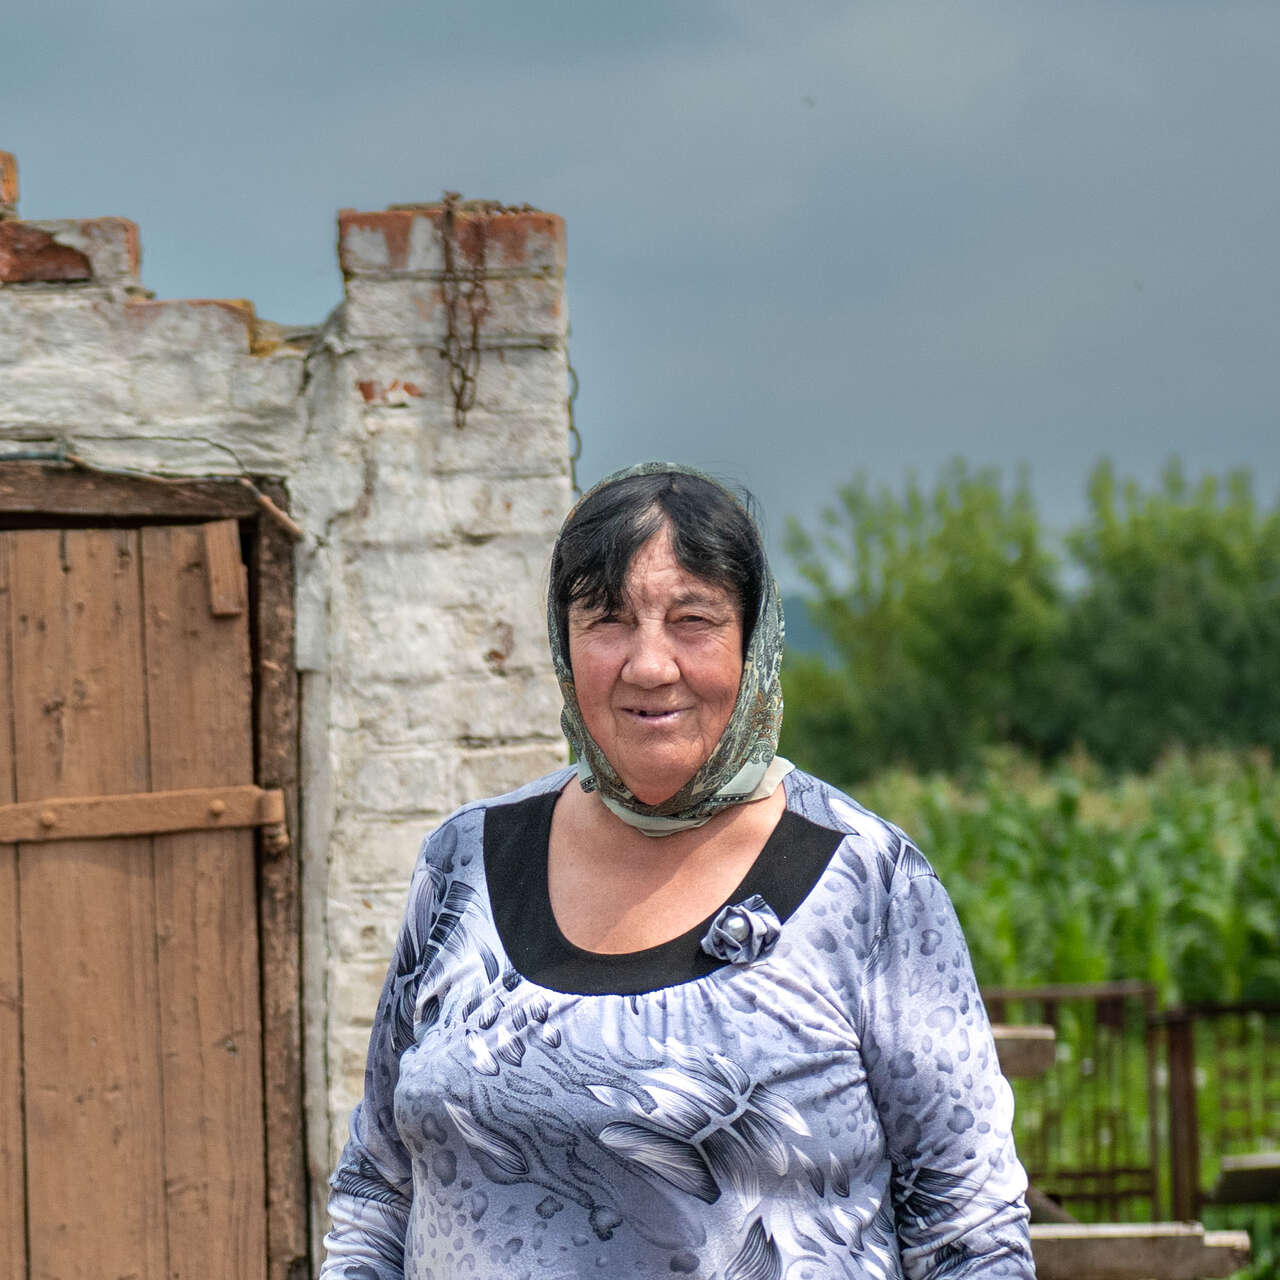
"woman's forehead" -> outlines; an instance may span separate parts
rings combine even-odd
[[[627,570],[620,594],[627,609],[677,608],[694,605],[738,611],[738,599],[729,588],[700,576],[680,564],[674,553],[669,527],[665,527],[639,548]],[[569,614],[594,614],[599,609],[581,601],[573,601],[569,607]]]
[[[676,556],[669,526],[664,525],[658,532],[638,549],[627,571],[622,592],[625,599],[638,601],[660,596],[665,603],[719,602],[732,603],[733,597],[728,588],[697,575],[682,565]]]

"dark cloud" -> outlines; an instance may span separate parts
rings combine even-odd
[[[1280,483],[1274,387],[1280,177],[1273,162],[1280,55],[1280,9],[1269,3],[925,3],[766,3],[762,0],[444,4],[191,5],[127,2],[28,7],[8,19],[0,75],[0,144],[20,154],[27,217],[123,213],[142,224],[146,282],[163,295],[249,295],[273,319],[315,321],[341,296],[332,250],[335,209],[433,197],[445,188],[550,207],[568,218],[574,360],[582,379],[583,480],[641,456],[674,455],[738,476],[759,492],[773,528],[815,509],[855,467],[896,485],[909,467],[928,477],[953,454],[1007,466],[1026,460],[1046,511],[1059,522],[1079,514],[1087,468],[1104,452],[1147,479],[1176,451],[1193,471],[1251,464],[1269,497]]]

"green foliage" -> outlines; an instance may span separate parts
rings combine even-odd
[[[894,764],[925,769],[971,769],[990,743],[1013,743],[1049,761],[1080,745],[1108,769],[1146,769],[1170,746],[1280,746],[1280,509],[1260,511],[1243,474],[1191,484],[1172,463],[1154,493],[1117,481],[1106,463],[1092,474],[1089,518],[1065,538],[1065,562],[1048,550],[1024,477],[1007,493],[995,471],[972,472],[955,462],[929,494],[912,479],[900,496],[857,480],[841,488],[814,536],[791,521],[787,546],[809,588],[808,609],[839,655],[833,668],[812,657],[789,659],[785,673],[788,709],[782,750],[836,782],[847,783]]]
[[[1099,467],[1090,483],[1091,519],[1069,538],[1072,553],[1088,584],[1073,603],[1065,630],[1064,666],[1071,672],[1054,747],[1075,738],[1099,759],[1121,768],[1144,767],[1172,741],[1191,747],[1228,744],[1280,746],[1280,510],[1259,513],[1245,475],[1232,475],[1224,485],[1208,476],[1192,490],[1176,465],[1168,467],[1161,490],[1144,495],[1133,482],[1119,487],[1109,467]]]
[[[813,592],[809,611],[840,654],[843,671],[824,674],[814,659],[788,665],[788,743],[808,762],[811,737],[823,757],[842,747],[854,758],[834,775],[844,781],[884,764],[909,762],[926,769],[972,764],[980,744],[1019,736],[1022,704],[1042,702],[1042,656],[1052,650],[1062,620],[1056,561],[1044,548],[1025,478],[1006,496],[994,471],[972,473],[956,462],[930,495],[911,480],[902,498],[884,489],[873,493],[861,478],[839,489],[837,507],[823,511],[821,536],[815,540],[793,521],[789,526],[787,547]]]
[[[1047,770],[1013,751],[990,752],[982,769],[967,783],[899,770],[880,775],[856,789],[857,799],[902,826],[925,851],[955,900],[981,984],[1006,985],[1140,978],[1156,983],[1167,1003],[1280,999],[1280,823],[1280,773],[1262,755],[1221,752],[1170,755],[1149,774],[1109,780],[1081,756]]]

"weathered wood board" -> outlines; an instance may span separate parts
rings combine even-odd
[[[20,1150],[0,1171],[0,1261],[11,1275],[78,1280],[113,1275],[149,1280],[183,1276],[244,1280],[266,1276],[266,1202],[254,832],[243,829],[22,844],[0,852],[0,1155],[16,1141]],[[1,534],[0,605],[0,789],[16,777],[16,794],[0,790],[0,803],[252,783],[253,775],[252,681],[247,612],[214,614],[203,529],[193,526],[134,529],[25,530]],[[22,1104],[15,1121],[13,1098],[20,1087]]]

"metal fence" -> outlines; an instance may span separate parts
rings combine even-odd
[[[1168,1123],[1173,1215],[1182,1218],[1198,1217],[1209,1199],[1221,1157],[1280,1149],[1280,1004],[1254,1003],[1187,1007],[1157,1015],[1156,1024],[1163,1030],[1168,1056]]]
[[[1164,1198],[1159,1117],[1160,1074],[1151,1023],[1156,1011],[1156,992],[1153,986],[1136,981],[1100,984],[984,989],[983,997],[994,1022],[1052,1025],[1057,1035],[1054,1066],[1042,1076],[1015,1080],[1015,1131],[1019,1152],[1034,1188],[1070,1213],[1084,1221],[1150,1221],[1159,1219]]]

